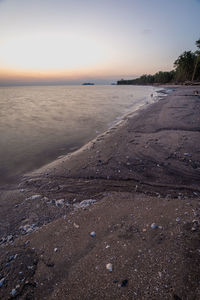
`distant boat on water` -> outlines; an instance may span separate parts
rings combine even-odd
[[[82,85],[96,85],[93,83],[85,82],[87,83],[83,83]]]

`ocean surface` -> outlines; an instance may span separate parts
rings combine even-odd
[[[156,97],[156,88],[151,87],[131,86],[107,86],[41,86],[7,87],[0,87],[0,184],[8,183],[18,178],[21,174],[35,169],[51,161],[59,156],[73,151],[79,148],[87,142],[110,127],[124,115],[137,109],[146,103],[154,101],[155,99],[152,94]]]

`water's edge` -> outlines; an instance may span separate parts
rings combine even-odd
[[[124,126],[128,119],[130,119],[134,117],[139,114],[140,114],[140,112],[146,109],[150,106],[161,100],[165,97],[169,95],[173,90],[168,88],[158,88],[156,92],[156,96],[154,98],[153,102],[149,103],[147,100],[147,102],[131,112],[125,114],[120,117],[120,120],[116,120],[112,122],[111,126],[106,130],[90,140],[81,146],[79,148],[60,156],[48,163],[43,165],[39,168],[36,168],[33,170],[24,174],[22,177],[26,179],[41,173],[44,172],[42,171],[52,165],[56,164],[57,161],[61,159],[69,159],[76,154],[86,150],[89,149],[92,144],[96,142],[96,140],[103,138],[104,136],[108,136],[113,130],[119,128],[120,126]]]

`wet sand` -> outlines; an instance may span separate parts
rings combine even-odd
[[[200,87],[180,87],[168,96],[140,111],[128,116],[119,124],[75,152],[63,157],[23,177],[19,185],[14,185],[1,189],[0,232],[0,265],[0,281],[4,278],[0,293],[0,299],[8,299],[14,297],[18,299],[180,299],[200,299],[200,230],[199,225],[200,203],[200,152],[199,148],[200,134],[200,96],[194,96],[194,90],[200,91]],[[94,203],[84,208],[80,207],[80,201],[94,199]],[[112,264],[112,273],[105,268],[108,263]],[[95,236],[89,236],[94,230]]]

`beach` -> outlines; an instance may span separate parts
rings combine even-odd
[[[200,152],[199,148],[200,132],[200,95],[195,95],[194,90],[200,91],[200,86],[194,87],[173,87],[173,92],[158,101],[124,117],[120,122],[78,150],[60,157],[54,161],[22,177],[19,183],[1,187],[0,234],[0,299],[133,299],[200,299],[199,283],[200,279],[200,230],[199,226],[200,216],[200,185]]]

